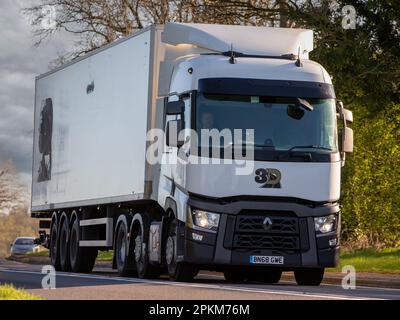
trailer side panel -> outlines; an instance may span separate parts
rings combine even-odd
[[[36,84],[34,145],[34,153],[32,185],[32,211],[46,210],[57,208],[116,202],[143,198],[144,189],[145,153],[149,98],[150,62],[152,46],[150,29],[115,45],[111,46],[57,71],[38,78]]]

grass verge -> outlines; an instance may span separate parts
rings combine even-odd
[[[99,249],[97,260],[100,261],[112,261],[113,255],[113,250],[105,251],[100,251]],[[32,252],[27,254],[26,256],[31,257],[49,257],[49,251],[47,250],[43,250],[45,251],[37,252]]]
[[[41,298],[32,294],[31,294],[24,290],[18,289],[11,285],[1,285],[0,288],[0,300],[41,300]]]
[[[34,257],[49,257],[49,251],[47,250],[42,250],[44,251],[35,252],[31,252],[27,254],[27,256]]]
[[[400,273],[400,248],[387,248],[382,250],[368,249],[349,251],[344,251],[341,253],[340,266],[334,269],[328,269],[328,271],[335,271],[340,272],[343,266],[348,265],[353,265],[358,272],[367,272],[390,273]]]
[[[99,249],[97,260],[102,261],[112,261],[113,255],[113,250],[105,251],[100,251]],[[27,254],[27,256],[32,257],[49,257],[49,251],[47,250],[39,252],[32,252]]]
[[[110,251],[100,251],[98,252],[97,261],[112,261],[113,257],[113,250],[108,250]]]

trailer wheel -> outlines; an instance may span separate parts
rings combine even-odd
[[[282,272],[281,270],[264,270],[260,269],[262,270],[252,270],[254,271],[249,270],[248,275],[248,280],[253,281],[257,281],[270,284],[275,284],[279,282],[281,278]]]
[[[244,272],[240,270],[228,270],[224,271],[224,277],[226,281],[231,282],[238,283],[243,282],[247,279],[246,278],[245,272]]]
[[[69,225],[68,220],[67,218],[63,219],[63,220],[61,225],[59,237],[60,237],[59,241],[60,255],[60,263],[62,271],[67,271],[65,272],[71,271],[70,261],[69,254],[69,244],[68,240],[69,236]]]
[[[51,227],[50,236],[50,258],[52,266],[54,267],[56,271],[61,271],[60,258],[59,248],[58,229],[58,224],[56,220],[55,219],[52,223]]]
[[[133,249],[134,260],[136,265],[136,270],[139,278],[146,278],[151,279],[158,278],[161,273],[160,267],[153,265],[149,262],[149,257],[147,244],[148,244],[150,224],[149,217],[145,214],[141,214],[142,225],[136,222],[133,226],[132,230],[131,239],[131,245]]]
[[[192,281],[194,277],[198,274],[199,270],[194,266],[188,263],[184,262],[177,262],[177,249],[178,245],[177,240],[178,228],[178,224],[175,218],[170,224],[168,230],[168,236],[165,251],[165,256],[170,280],[177,281],[188,282]]]
[[[309,286],[318,286],[322,282],[324,274],[324,268],[306,268],[302,269],[298,269],[294,271],[295,278],[298,285]]]
[[[133,256],[130,252],[128,242],[128,232],[126,224],[122,222],[119,226],[116,234],[115,253],[116,265],[120,276],[135,276],[135,273],[133,261]]]
[[[70,235],[70,240],[69,244],[70,252],[70,260],[71,268],[73,272],[81,272],[88,273],[92,271],[97,257],[98,251],[97,249],[89,247],[80,247],[79,244],[80,238],[81,240],[80,231],[79,220],[75,219],[72,225]]]

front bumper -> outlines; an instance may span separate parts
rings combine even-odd
[[[34,250],[30,249],[13,249],[12,251],[11,249],[11,254],[14,255],[26,255],[26,254],[34,252]]]
[[[259,201],[242,201],[226,204],[219,204],[190,199],[188,204],[192,207],[222,214],[217,233],[208,232],[183,226],[182,234],[184,242],[182,248],[184,260],[193,264],[241,266],[256,266],[250,263],[250,257],[254,255],[263,256],[284,256],[284,265],[256,265],[259,266],[274,266],[288,270],[303,267],[336,267],[339,261],[340,237],[340,217],[336,231],[324,234],[316,234],[314,227],[314,217],[338,213],[340,209],[338,204],[327,204],[313,207],[295,203]],[[258,222],[257,217],[279,217],[282,215],[294,225],[293,229],[281,231],[277,230],[270,231],[258,230],[253,230],[249,232],[238,229],[238,225],[243,217],[255,217],[254,221]],[[267,249],[261,246],[267,242]]]

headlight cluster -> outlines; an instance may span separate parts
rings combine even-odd
[[[332,214],[327,216],[314,218],[315,227],[315,231],[318,233],[327,233],[333,231],[337,228],[337,216],[336,214]]]
[[[201,210],[193,209],[192,212],[193,223],[197,226],[200,227],[207,229],[213,229],[218,227],[219,223],[220,215],[216,213],[209,212]]]

